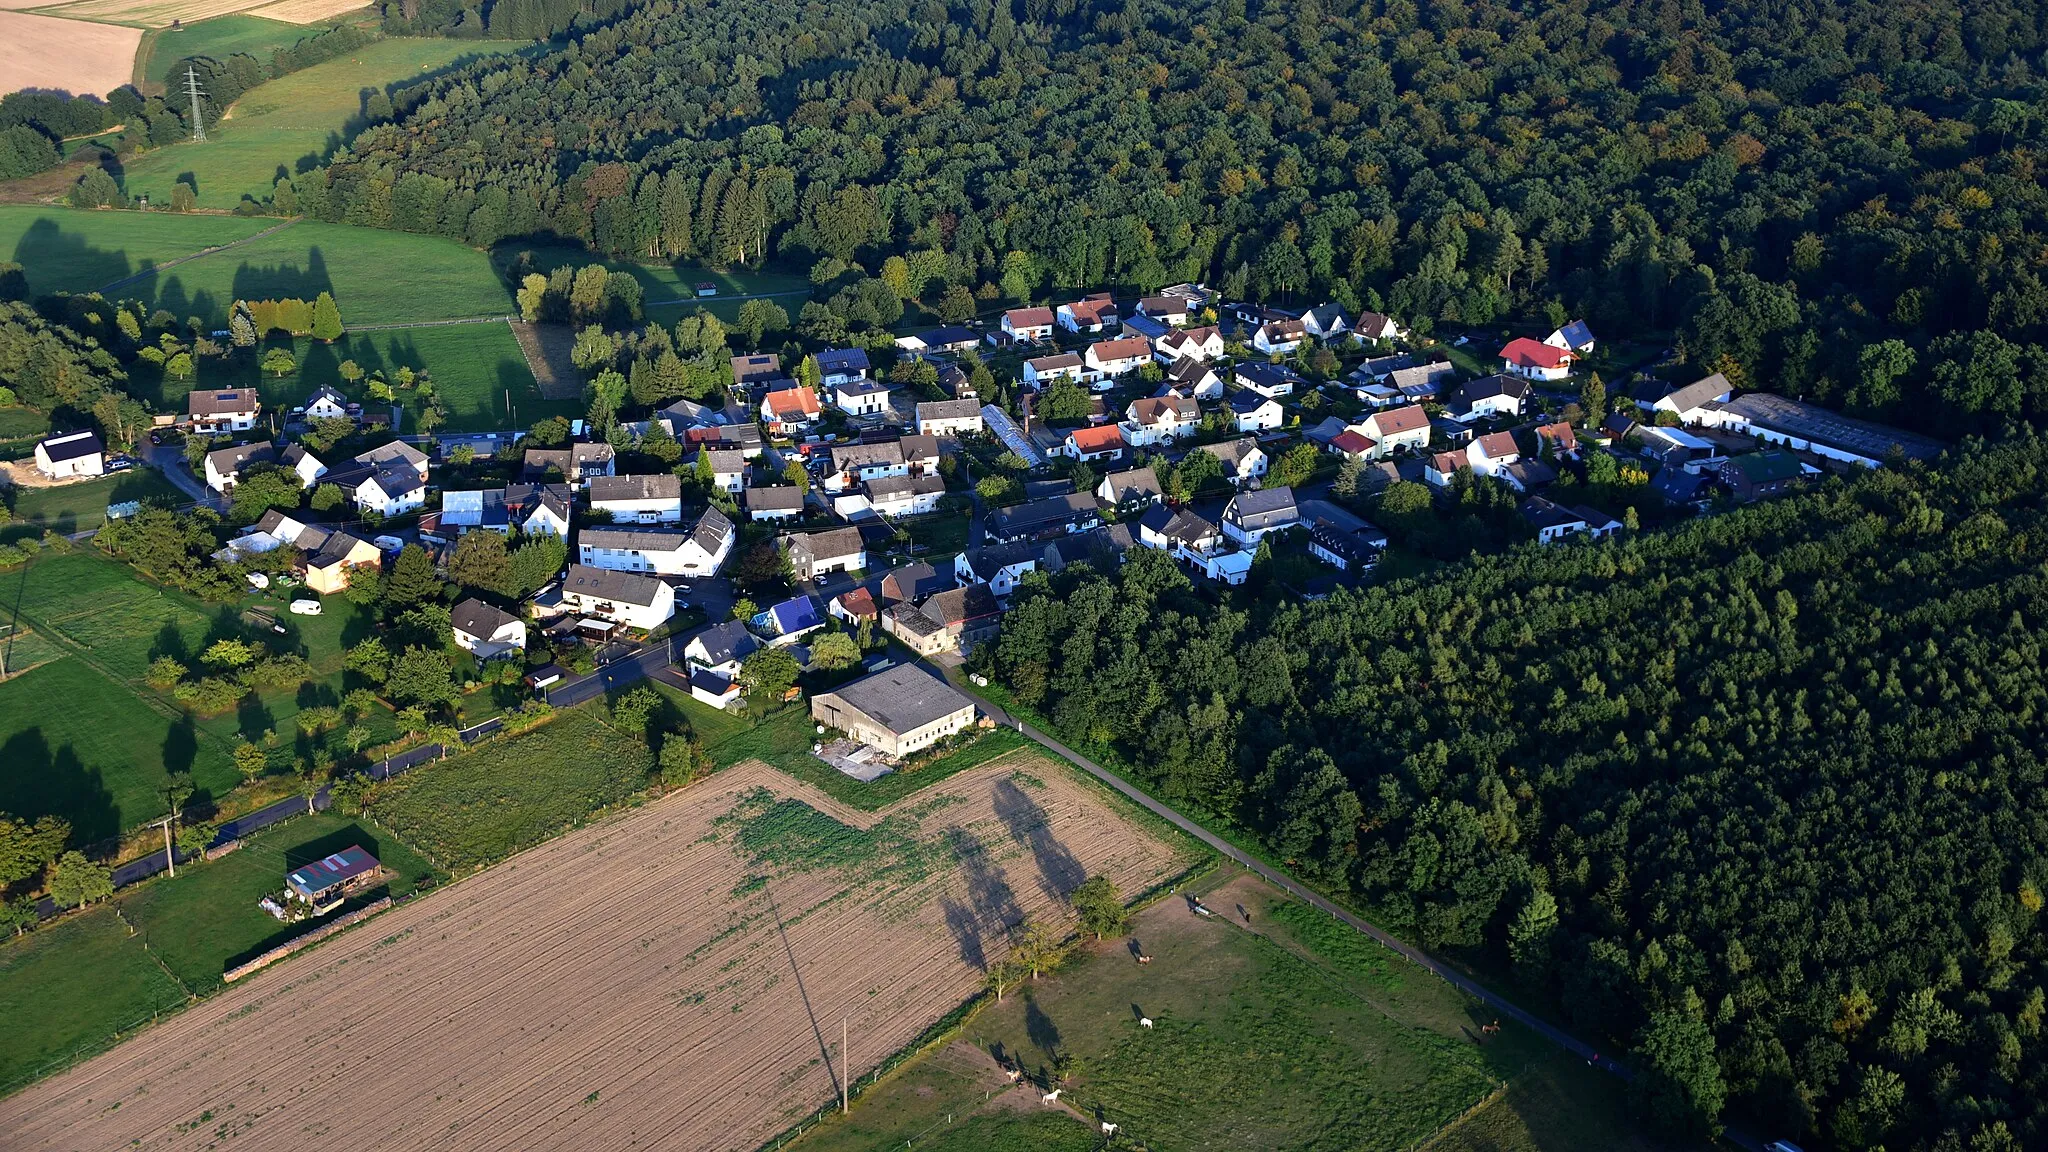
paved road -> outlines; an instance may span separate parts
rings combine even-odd
[[[1008,725],[1116,789],[1120,793],[1276,887],[1343,922],[1410,962],[1481,1002],[1498,1015],[1512,1019],[1589,1063],[1597,1059],[1599,1067],[1625,1080],[1633,1079],[1633,1070],[1619,1060],[1600,1055],[1592,1046],[1525,1010],[1477,982],[1459,970],[1398,939],[1335,904],[1231,844],[1082,755],[1010,715],[993,703],[976,695],[978,702],[999,722]],[[1731,1129],[1722,1133],[1729,1141],[1753,1152],[1762,1152],[1762,1144],[1749,1136]],[[973,695],[972,687],[957,670],[948,679],[963,691]]]
[[[202,258],[267,237],[290,227],[299,221],[294,218],[241,239],[224,244],[212,246],[195,253],[163,262],[99,288],[100,294],[107,295],[118,289],[184,263]]]
[[[548,689],[546,699],[552,707],[569,707],[595,698],[614,688],[635,683],[672,663],[672,640],[664,640],[636,654],[603,667],[584,677],[567,681]]]
[[[197,504],[218,510],[222,508],[217,498],[191,470],[187,465],[182,444],[145,444],[140,446],[142,462],[162,473],[177,488]]]

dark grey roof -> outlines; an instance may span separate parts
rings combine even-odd
[[[81,458],[103,452],[103,445],[98,435],[89,429],[50,437],[39,442],[38,446],[53,463]]]
[[[975,399],[951,400],[919,403],[915,409],[918,422],[980,419],[980,405]]]
[[[1882,459],[1895,445],[1910,459],[1933,459],[1948,446],[1938,440],[1879,424],[1845,417],[1823,408],[1770,393],[1749,393],[1723,404],[1722,410],[1739,415],[1755,426],[1852,452],[1874,459]]]
[[[1111,503],[1120,504],[1140,500],[1153,500],[1163,496],[1163,489],[1154,469],[1150,465],[1146,467],[1113,473],[1104,478],[1104,483],[1111,487]]]
[[[652,606],[664,585],[659,579],[632,573],[601,569],[578,564],[571,564],[561,586],[564,593],[642,606]]]
[[[944,480],[937,476],[897,476],[877,478],[866,482],[865,486],[870,499],[876,499],[911,494],[922,494],[943,492],[945,488]]]
[[[1098,513],[1092,495],[1076,493],[1027,503],[992,511],[987,518],[987,532],[999,539],[1034,532],[1060,524],[1093,517]]]
[[[417,472],[426,470],[429,465],[429,457],[419,449],[402,441],[395,440],[358,454],[353,458],[359,462],[375,466],[394,461],[402,461]]]
[[[205,417],[255,412],[260,406],[257,390],[252,388],[242,389],[196,390],[188,394],[188,413],[195,417]]]
[[[476,637],[488,637],[504,626],[518,622],[518,617],[476,598],[470,598],[457,603],[451,611],[451,620],[455,630]]]
[[[904,445],[895,440],[872,443],[861,443],[834,447],[830,450],[831,466],[834,472],[845,472],[873,466],[894,466],[905,462]]]
[[[847,372],[867,372],[871,365],[868,357],[864,349],[854,348],[852,349],[830,349],[817,353],[815,358],[822,374],[831,375]]]
[[[606,502],[653,500],[681,500],[681,481],[676,475],[659,474],[616,476],[611,477],[601,476],[591,478],[588,489],[588,496],[593,505]]]
[[[978,579],[987,581],[1004,568],[1027,563],[1035,563],[1043,557],[1042,547],[1029,541],[1004,544],[994,544],[969,548],[963,554],[970,573]]]
[[[674,528],[630,527],[590,527],[580,530],[577,539],[579,548],[630,550],[642,552],[671,553],[678,551],[692,537],[690,533]],[[706,550],[715,552],[715,546]]]
[[[690,684],[693,690],[700,690],[714,696],[723,696],[731,691],[733,682],[724,676],[703,668],[697,668],[692,671],[689,678]]]
[[[1292,489],[1282,486],[1241,493],[1232,498],[1225,512],[1225,518],[1248,530],[1264,529],[1295,523],[1298,517]]]
[[[1569,511],[1542,497],[1530,497],[1520,508],[1521,515],[1533,526],[1539,529],[1587,523],[1585,517],[1575,512]]]
[[[1284,365],[1255,361],[1236,365],[1234,375],[1249,386],[1272,388],[1303,385],[1307,382],[1301,375]]]
[[[1452,394],[1446,402],[1446,407],[1452,412],[1460,414],[1469,413],[1476,402],[1499,396],[1507,396],[1519,401],[1525,399],[1529,391],[1528,382],[1519,377],[1502,374],[1497,374],[1462,383]]]
[[[275,462],[276,457],[273,446],[268,441],[222,448],[207,453],[205,459],[218,474],[233,475],[246,465]]]
[[[1253,391],[1246,389],[1233,392],[1227,399],[1228,406],[1235,412],[1245,415],[1255,412],[1270,404],[1277,404],[1277,401]]]
[[[522,482],[506,485],[502,493],[502,504],[508,516],[516,513],[522,522],[531,517],[539,507],[546,507],[566,523],[570,518],[574,492],[565,484],[557,483],[542,484]]]
[[[828,694],[889,730],[900,735],[924,727],[973,704],[972,700],[943,681],[912,664],[902,664],[845,685]]]
[[[736,619],[707,627],[692,640],[689,646],[702,647],[707,662],[715,665],[743,659],[759,648],[759,642],[748,630],[744,622]]]
[[[804,489],[791,485],[757,488],[747,488],[743,493],[748,510],[784,510],[801,511],[805,504]]]
[[[793,534],[782,538],[780,542],[794,563],[849,556],[864,551],[864,545],[859,529],[852,527],[842,527],[818,532]]]
[[[929,563],[916,562],[892,570],[883,577],[880,587],[884,600],[920,602],[931,595],[953,586],[955,582],[949,574],[942,574]]]
[[[1728,396],[1734,391],[1733,386],[1722,373],[1717,372],[1712,375],[1668,393],[1658,403],[1668,403],[1673,410],[1681,414],[1703,406],[1709,402]]]
[[[1118,558],[1138,544],[1128,524],[1118,523],[1094,529],[1084,533],[1058,537],[1046,546],[1061,566],[1077,563]]]
[[[734,536],[734,524],[717,507],[707,507],[690,530],[691,539],[708,555],[715,555],[726,545],[728,538]]]

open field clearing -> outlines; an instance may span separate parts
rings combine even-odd
[[[1099,1113],[1154,1149],[1412,1148],[1550,1049],[1531,1035],[1508,1030],[1481,1047],[1479,1007],[1403,965],[1359,935],[1241,874],[1201,886],[1214,918],[1197,917],[1181,897],[1162,900],[1137,916],[1127,937],[1089,946],[1057,975],[977,1014],[954,1043],[915,1062],[883,1085],[847,1121],[829,1120],[798,1147],[814,1152],[911,1145],[915,1148],[965,1147],[970,1132],[982,1147],[1026,1147],[1042,1090],[979,1073],[975,1058],[999,1053],[1045,1083],[1062,1056],[1074,1062],[1068,1097],[1088,1117]],[[1154,958],[1144,966],[1133,962],[1133,947]],[[1138,1014],[1154,1019],[1153,1029],[1140,1028]]]
[[[233,217],[75,209],[34,205],[0,205],[0,258],[22,265],[33,293],[90,292],[163,263],[244,238],[276,225],[276,221]],[[140,295],[147,287],[139,284],[134,292],[115,295]]]
[[[1684,1139],[1667,1133],[1648,1135],[1626,1120],[1621,1089],[1610,1077],[1589,1068],[1575,1057],[1559,1053],[1512,1080],[1507,1091],[1427,1145],[1428,1152],[1548,1152],[1553,1149],[1595,1148],[1617,1152],[1708,1152],[1722,1145]]]
[[[15,1088],[69,1055],[105,1044],[111,1031],[132,1029],[148,1022],[153,1014],[184,1005],[187,994],[144,948],[112,907],[101,907],[0,946],[0,1092]]]
[[[17,11],[0,10],[0,91],[47,89],[102,96],[129,82],[142,34],[140,28],[91,23]]]
[[[264,83],[245,94],[229,109],[226,120],[203,142],[184,141],[144,152],[127,161],[121,182],[130,197],[147,194],[153,204],[168,204],[175,183],[184,178],[194,184],[199,208],[231,210],[246,196],[260,201],[270,196],[279,174],[295,174],[323,161],[351,137],[362,122],[363,91],[388,89],[466,58],[511,51],[515,44],[396,37],[374,43],[343,56]],[[287,26],[292,38],[305,35],[305,29]],[[163,33],[164,41],[176,42],[176,35]]]
[[[850,1022],[856,1075],[898,1049],[981,985],[979,958],[1002,937],[997,922],[1046,909],[1085,872],[1106,874],[1134,892],[1179,872],[1186,852],[1160,843],[1036,753],[1021,753],[961,775],[876,819],[861,816],[757,763],[728,770],[686,791],[547,845],[231,988],[106,1055],[0,1102],[0,1125],[14,1148],[203,1148],[231,1135],[306,1148],[538,1147],[752,1149],[835,1094],[837,1023]]]
[[[223,59],[236,53],[246,53],[267,65],[274,50],[292,45],[310,33],[305,28],[276,19],[268,19],[244,12],[186,24],[183,28],[154,30],[146,34],[143,59],[138,68],[142,82],[153,92],[162,90],[166,74],[176,60],[203,55]]]

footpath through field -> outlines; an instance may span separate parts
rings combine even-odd
[[[103,295],[128,285],[148,278],[168,269],[273,235],[290,227],[298,222],[298,218],[292,218],[246,237],[205,248],[197,252],[160,263],[103,286],[97,290]]]
[[[985,697],[974,697],[1000,723],[1006,724],[1117,790],[1121,794],[1290,895],[1343,922],[1398,955],[1591,1064],[1626,1081],[1633,1079],[1633,1070],[1619,1060],[1601,1056],[1591,1045],[1525,1010],[1451,966],[1406,943],[1329,900],[1225,840],[1086,757],[1014,717]],[[1729,1127],[1721,1133],[1724,1139],[1751,1152],[1763,1152],[1763,1144],[1746,1134]],[[948,679],[961,691],[974,695],[972,685],[956,670]]]

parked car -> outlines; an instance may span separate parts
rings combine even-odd
[[[294,614],[312,616],[322,615],[322,606],[320,601],[309,599],[298,599],[291,602],[289,610]]]

